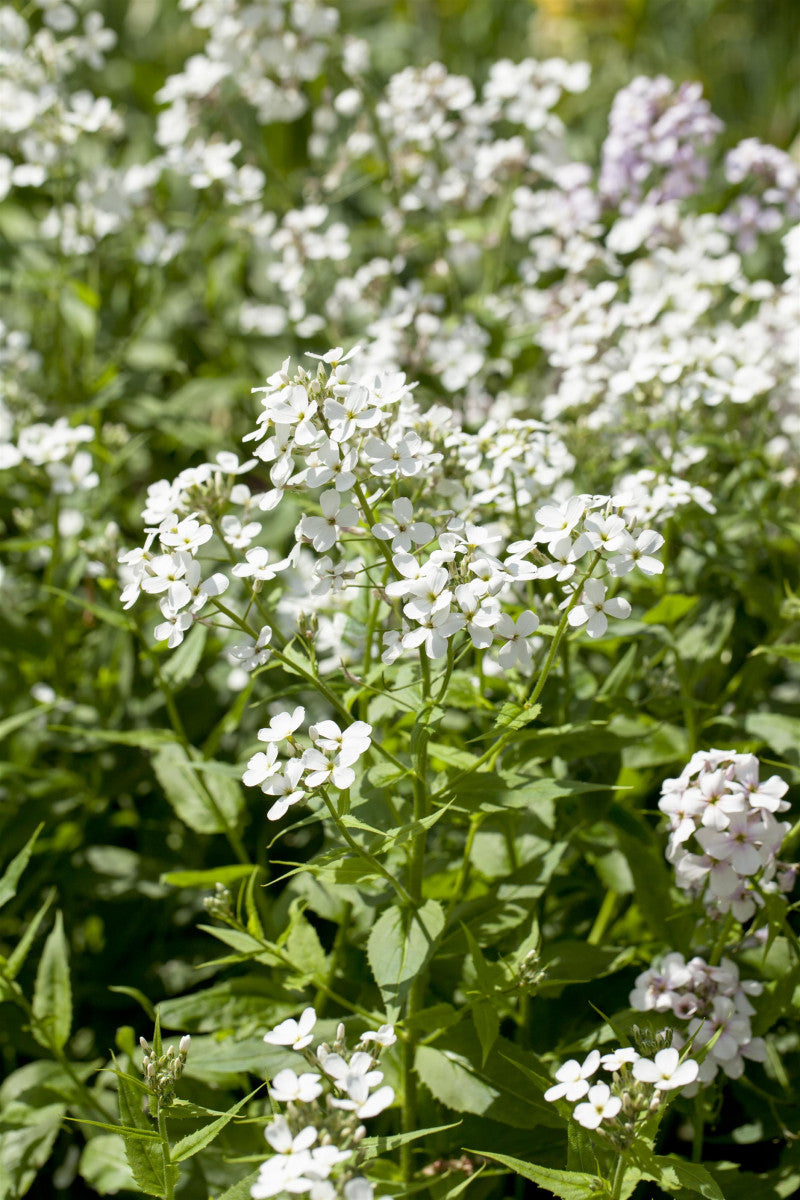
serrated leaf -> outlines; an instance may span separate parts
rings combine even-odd
[[[187,1135],[172,1146],[171,1151],[171,1159],[172,1163],[178,1163],[192,1157],[212,1142],[221,1131],[242,1108],[248,1102],[256,1095],[263,1085],[261,1085],[236,1104],[221,1116],[206,1126]]]
[[[461,1121],[453,1123],[404,1133],[371,1137],[364,1138],[359,1144],[360,1149],[374,1156],[393,1151],[403,1145],[424,1137],[431,1137],[436,1134],[460,1127]]]
[[[239,785],[235,780],[207,772],[208,778],[201,780],[192,760],[182,746],[173,741],[156,752],[153,757],[153,769],[168,801],[176,814],[183,823],[197,833],[218,833],[239,826],[244,808],[244,802]]]
[[[726,1200],[720,1187],[705,1167],[700,1164],[691,1163],[674,1155],[659,1156],[653,1154],[641,1145],[637,1145],[634,1155],[636,1163],[646,1178],[650,1178],[665,1190],[671,1193],[679,1187],[702,1196],[707,1200]]]
[[[428,900],[415,912],[403,907],[393,906],[383,913],[371,930],[367,946],[368,959],[375,979],[381,991],[389,1021],[396,1019],[401,1013],[413,981],[425,967],[434,952],[445,922],[444,908],[437,901]]]
[[[32,1032],[41,1045],[61,1050],[69,1039],[72,1023],[72,1001],[67,944],[63,926],[63,918],[60,910],[56,915],[55,923],[45,943],[37,972],[32,1007],[34,1016],[43,1028],[34,1024]]]
[[[124,1129],[120,1131],[123,1138],[126,1158],[138,1187],[147,1194],[156,1197],[163,1197],[166,1190],[165,1167],[162,1147],[158,1138],[144,1138],[127,1134],[123,1131],[131,1127],[139,1132],[153,1133],[153,1126],[142,1106],[142,1093],[124,1073],[117,1071],[118,1100],[120,1120]],[[177,1178],[177,1168],[173,1176]]]
[[[533,705],[521,705],[508,700],[501,708],[497,717],[495,728],[500,728],[507,732],[512,732],[523,728],[535,720],[541,712],[541,705],[537,703]]]
[[[603,1195],[610,1196],[610,1191],[606,1183],[597,1176],[584,1173],[554,1169],[525,1162],[517,1158],[481,1150],[468,1150],[470,1154],[477,1154],[506,1166],[510,1170],[544,1188],[562,1200],[595,1200]]]
[[[217,1198],[217,1200],[251,1200],[251,1188],[258,1178],[260,1173],[260,1169],[256,1169],[222,1193]]]

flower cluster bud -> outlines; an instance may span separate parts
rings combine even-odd
[[[174,1045],[169,1045],[165,1053],[157,1054],[144,1037],[140,1037],[139,1043],[143,1052],[142,1069],[145,1081],[159,1104],[170,1104],[174,1097],[176,1084],[183,1073],[191,1041],[190,1035],[186,1034],[181,1038],[176,1056]]]
[[[206,911],[214,918],[224,921],[229,920],[233,915],[232,897],[230,891],[219,881],[215,886],[214,893],[204,898],[203,905]]]

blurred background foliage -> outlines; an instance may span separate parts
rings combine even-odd
[[[751,135],[788,149],[800,134],[800,11],[795,0],[394,0],[339,0],[342,28],[370,39],[379,73],[396,71],[407,65],[441,58],[450,69],[476,77],[493,58],[560,55],[568,59],[586,59],[592,64],[594,109],[601,127],[612,94],[635,74],[665,73],[675,80],[699,79],[715,113],[726,123],[730,143]],[[108,87],[117,94],[126,89],[136,105],[149,105],[156,87],[185,57],[198,37],[173,0],[111,0],[103,6],[107,21],[122,37],[108,70]]]

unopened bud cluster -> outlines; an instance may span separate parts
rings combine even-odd
[[[541,960],[539,951],[534,949],[528,952],[523,959],[518,970],[518,984],[521,989],[532,992],[536,991],[547,979],[548,971],[540,965]]]
[[[231,893],[223,884],[218,882],[215,886],[214,893],[204,898],[203,903],[205,910],[214,918],[225,921],[233,917],[233,905]]]
[[[140,1037],[139,1043],[144,1053],[142,1069],[145,1080],[152,1093],[161,1104],[169,1104],[174,1097],[176,1083],[183,1073],[191,1040],[189,1035],[184,1035],[180,1041],[177,1056],[173,1045],[169,1046],[165,1053],[158,1055],[144,1037]]]

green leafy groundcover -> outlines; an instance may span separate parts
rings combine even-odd
[[[227,1200],[309,1193],[313,1200],[431,1197],[787,1198],[800,1193],[798,1008],[800,965],[795,893],[800,726],[797,320],[800,195],[793,5],[687,4],[679,22],[671,4],[324,4],[319,0],[94,3],[0,4],[0,1048],[0,1198],[127,1196]]]

